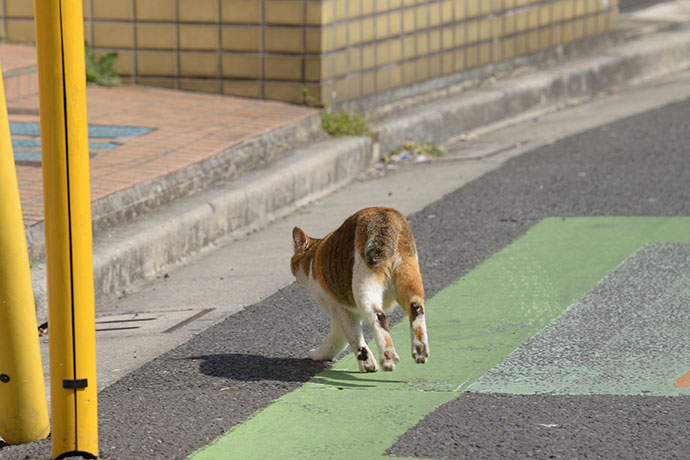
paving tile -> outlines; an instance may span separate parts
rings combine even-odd
[[[130,126],[152,128],[151,132],[135,137],[120,137],[113,140],[120,145],[116,148],[91,151],[91,200],[97,200],[147,181],[161,177],[208,159],[243,141],[300,121],[318,113],[315,109],[272,101],[254,100],[230,96],[171,90],[151,87],[126,86],[110,88],[88,86],[87,91],[87,112],[90,125]],[[25,223],[27,227],[37,224],[43,220],[42,173],[40,164],[18,163],[16,167]],[[10,122],[38,123],[38,97],[34,94],[22,94],[33,89],[35,84],[30,75],[22,74],[22,79],[7,79],[6,90],[10,86],[16,97],[7,100]],[[35,48],[13,45],[0,45],[0,60],[5,76],[15,70],[35,66]],[[98,141],[106,142],[111,139],[105,138]]]

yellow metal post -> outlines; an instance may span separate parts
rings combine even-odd
[[[0,436],[10,445],[30,442],[47,437],[50,431],[47,405],[29,263],[10,134],[3,81],[0,76],[0,313]]]
[[[74,453],[95,457],[98,453],[96,361],[89,167],[86,103],[86,92],[82,0],[35,0],[35,16],[38,65],[47,271],[49,310],[50,365],[53,457],[58,458]]]

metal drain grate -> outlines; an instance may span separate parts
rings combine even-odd
[[[132,126],[108,125],[88,125],[89,151],[108,150],[115,149],[123,144],[112,139],[133,138],[138,137],[149,133],[155,130],[155,128]],[[12,136],[26,136],[12,139],[15,161],[30,162],[41,163],[41,158],[40,127],[40,123],[10,122],[10,131]],[[90,153],[90,157],[96,156],[94,153]],[[92,139],[102,139],[102,141],[95,141]]]
[[[129,331],[142,330],[137,334],[149,335],[153,333],[161,333],[168,334],[179,330],[215,310],[215,308],[206,308],[204,309],[196,309],[160,312],[153,312],[116,315],[100,317],[96,319],[96,332],[104,333],[108,336],[107,332]]]
[[[144,318],[122,319],[114,320],[110,320],[96,321],[96,332],[116,331],[131,330],[140,329],[141,325],[104,327],[99,327],[99,325],[112,325],[131,324],[143,322],[154,321],[158,319],[154,317],[146,317]]]
[[[129,138],[141,136],[152,132],[154,128],[132,126],[112,125],[88,125],[88,136],[91,138]],[[16,122],[10,122],[10,134],[36,137],[40,136],[40,123]]]

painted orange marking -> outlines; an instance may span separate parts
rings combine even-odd
[[[687,372],[687,373],[677,379],[674,384],[675,387],[685,387],[690,388],[690,371]]]
[[[420,327],[418,326],[415,330],[417,339],[420,341],[422,341],[424,334],[422,327]]]
[[[392,347],[393,345],[392,341],[390,336],[386,335],[385,338],[385,347],[388,348]]]

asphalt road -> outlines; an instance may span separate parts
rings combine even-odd
[[[690,216],[690,101],[685,100],[581,133],[516,157],[491,172],[449,194],[409,218],[416,237],[427,297],[464,275],[547,216]],[[184,458],[285,393],[295,389],[327,366],[302,359],[306,351],[319,344],[328,326],[304,289],[292,284],[223,321],[109,386],[99,396],[101,459],[167,459]],[[664,452],[660,458],[688,458],[690,397],[660,398],[544,396],[531,399],[522,396],[469,393],[429,415],[409,436],[405,434],[391,450],[394,455],[462,458],[471,452],[473,458],[596,458],[651,458],[646,454]],[[505,442],[505,417],[519,417],[524,420],[543,420],[540,414],[566,413],[576,427],[592,420],[593,411],[610,415],[588,424],[587,437],[565,430],[555,443],[536,430],[516,433],[511,442]],[[49,440],[26,446],[0,448],[0,459],[49,459]],[[643,446],[631,453],[636,444],[624,442],[632,436],[644,437]],[[494,421],[492,430],[471,421],[480,419]],[[481,446],[471,445],[472,439],[482,439]],[[673,432],[674,443],[670,446],[669,429]],[[679,420],[668,429],[669,419]]]

